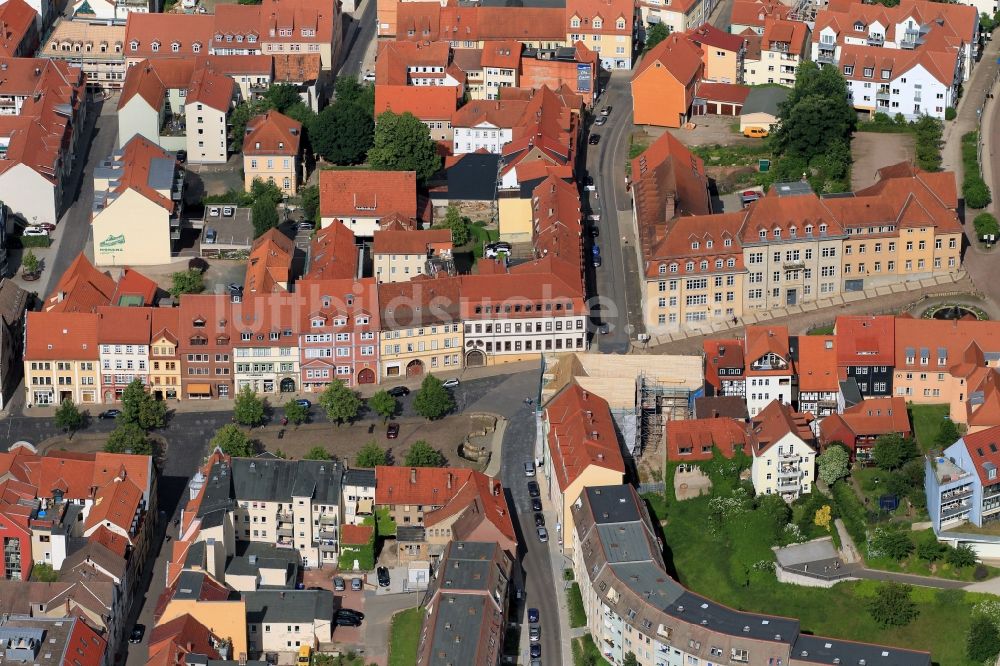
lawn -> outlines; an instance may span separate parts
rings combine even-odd
[[[423,608],[418,607],[399,612],[393,617],[390,632],[390,641],[388,659],[389,666],[412,666],[416,661],[419,637],[424,613]]]
[[[716,533],[711,527],[713,520],[707,496],[681,502],[668,498],[645,496],[662,518],[670,516],[664,528],[668,556],[679,575],[680,582],[694,591],[737,609],[799,618],[802,631],[834,637],[930,650],[936,663],[952,665],[965,665],[964,642],[969,625],[972,598],[960,592],[922,594],[916,599],[920,614],[909,626],[884,629],[875,624],[864,610],[865,596],[871,591],[859,590],[857,583],[841,583],[830,589],[808,588],[778,583],[772,574],[761,571],[756,563],[773,562],[768,523],[760,510],[726,521],[724,528]],[[857,530],[864,531],[864,511],[851,489],[841,482],[835,490],[839,512]],[[668,470],[666,485],[672,487],[672,472]]]
[[[575,582],[566,590],[570,625],[573,628],[586,626],[587,620],[579,584]]]
[[[572,643],[572,656],[574,666],[585,666],[588,664],[595,666],[610,666],[609,662],[605,659],[589,634],[582,637],[574,639]]]
[[[832,325],[818,327],[807,331],[807,335],[813,336],[830,335],[834,335],[834,325],[830,324]]]
[[[949,412],[949,405],[918,405],[914,404],[909,407],[911,421],[916,439],[921,450],[926,452],[936,446],[935,442],[942,422]]]

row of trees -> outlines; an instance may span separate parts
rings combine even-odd
[[[166,404],[156,399],[139,380],[135,380],[126,387],[121,398],[122,406],[116,427],[110,434],[104,448],[105,451],[117,453],[132,453],[142,455],[153,455],[156,451],[147,431],[164,427],[166,420]],[[54,419],[57,427],[71,434],[86,426],[88,417],[69,399],[62,402],[55,412]]]

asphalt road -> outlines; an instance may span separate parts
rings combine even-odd
[[[599,310],[592,305],[592,315],[610,326],[609,334],[598,337],[598,349],[605,353],[625,353],[636,336],[643,331],[638,272],[631,218],[631,198],[625,190],[624,165],[628,156],[628,144],[631,130],[632,106],[628,72],[619,72],[611,77],[601,98],[595,105],[595,112],[609,105],[613,107],[607,123],[600,127],[591,125],[589,134],[598,134],[601,138],[597,146],[587,144],[586,164],[587,172],[595,180],[597,192],[585,192],[585,209],[601,216],[598,225],[601,234],[595,241],[600,247],[603,265],[599,268],[589,267],[588,283],[592,286],[590,293],[599,297],[591,300]],[[591,256],[589,246],[585,251]]]
[[[343,56],[339,75],[356,78],[361,74],[365,55],[369,45],[375,38],[376,28],[376,0],[365,0],[365,5],[358,18],[345,14],[345,27]]]

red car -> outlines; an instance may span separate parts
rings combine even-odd
[[[56,230],[56,225],[51,223],[45,222],[40,223],[35,223],[28,226],[32,226],[43,229],[51,233]]]
[[[388,439],[396,439],[399,434],[399,423],[388,423],[386,435]]]

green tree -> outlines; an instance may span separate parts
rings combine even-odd
[[[325,461],[333,459],[332,457],[324,447],[320,446],[316,446],[311,448],[304,457],[305,460]]]
[[[374,135],[374,144],[368,154],[368,161],[373,169],[396,171],[415,171],[418,182],[424,184],[440,170],[442,161],[436,143],[431,139],[428,127],[420,120],[408,112],[398,115],[390,111],[384,111],[377,119]]]
[[[346,421],[351,421],[356,418],[362,405],[362,401],[356,392],[350,389],[341,381],[333,381],[320,395],[318,402],[323,408],[329,420],[339,425]]]
[[[847,477],[849,473],[849,455],[844,447],[836,446],[829,446],[817,459],[818,472],[819,478],[827,484],[831,486],[839,479]]]
[[[636,655],[630,651],[626,653],[622,662],[622,666],[640,666]],[[656,25],[662,25],[661,23]]]
[[[194,294],[201,293],[204,289],[204,284],[202,274],[199,270],[188,270],[172,273],[171,278],[172,285],[169,290],[170,294],[175,298],[179,298],[182,294]]]
[[[957,425],[949,418],[944,418],[941,422],[935,440],[935,445],[944,448],[950,446],[956,442],[961,436]]]
[[[256,454],[256,447],[254,442],[250,439],[248,435],[235,424],[230,423],[223,426],[219,429],[210,441],[210,449],[218,448],[228,455],[236,457],[251,457]]]
[[[410,467],[441,467],[445,465],[446,461],[444,456],[437,450],[432,447],[425,440],[417,440],[410,448],[405,457],[404,462],[405,466]]]
[[[946,561],[955,568],[960,568],[974,566],[977,561],[976,554],[972,547],[966,544],[963,544],[951,549],[947,552]]]
[[[308,409],[293,399],[285,403],[283,410],[285,418],[291,423],[296,426],[306,421],[308,417]]]
[[[374,144],[375,124],[372,112],[357,103],[337,101],[318,114],[310,129],[310,142],[315,152],[326,160],[335,164],[349,165],[362,163]]]
[[[233,152],[241,152],[243,143],[246,132],[246,127],[250,119],[267,111],[271,108],[270,101],[265,98],[260,98],[253,100],[244,102],[236,106],[230,114],[229,121],[232,127],[232,131],[231,135],[232,139],[230,147]]]
[[[54,417],[56,424],[60,429],[70,432],[71,434],[82,427],[85,419],[84,415],[69,398],[64,399],[56,411]]]
[[[947,551],[947,546],[937,541],[937,538],[925,538],[918,543],[916,549],[916,554],[919,559],[929,562],[934,562],[943,558]]]
[[[394,415],[398,407],[397,400],[385,390],[381,390],[372,395],[368,400],[368,406],[376,413],[383,417],[385,421]]]
[[[155,451],[145,431],[135,423],[119,423],[109,436],[104,448],[105,452],[116,453],[130,453],[138,455],[152,455]]]
[[[1000,224],[995,216],[989,213],[981,213],[974,218],[974,226],[977,237],[981,239],[989,236],[993,236],[995,240],[1000,240]]]
[[[252,427],[258,425],[263,422],[265,413],[265,406],[263,401],[253,390],[249,385],[245,385],[236,395],[234,406],[234,418],[236,423]]]
[[[888,471],[898,469],[911,459],[917,457],[918,453],[916,446],[912,439],[905,438],[895,433],[889,433],[878,437],[872,451],[873,460],[878,468]]]
[[[665,23],[658,23],[653,25],[646,31],[643,52],[647,52],[666,39],[670,35],[670,30]]]
[[[914,620],[919,614],[919,610],[911,598],[911,586],[890,582],[879,586],[874,596],[868,601],[867,606],[869,613],[876,623],[885,628],[897,626],[905,626]]]
[[[457,247],[464,246],[471,240],[471,235],[468,218],[463,217],[456,206],[452,205],[448,207],[443,227],[451,230],[453,244]]]
[[[986,662],[993,663],[1000,651],[1000,633],[995,625],[987,618],[979,616],[973,618],[966,640],[966,654],[970,662],[981,664]]]
[[[289,108],[298,103],[302,102],[301,98],[295,86],[288,84],[283,83],[279,84],[272,84],[268,89],[264,96],[272,108],[284,114]]]
[[[255,237],[258,238],[271,229],[276,228],[280,222],[277,207],[273,204],[266,200],[262,199],[254,202],[251,211]]]
[[[414,398],[414,408],[417,413],[426,418],[432,420],[439,418],[453,410],[455,406],[453,398],[447,389],[443,387],[442,381],[433,375],[429,373],[422,382],[421,387]]]
[[[40,270],[40,261],[34,253],[32,249],[28,249],[22,258],[22,274],[32,275],[37,274]]]
[[[306,219],[318,223],[319,221],[319,190],[318,185],[311,185],[301,189],[301,194],[303,213]]]
[[[47,583],[57,582],[59,577],[59,573],[53,569],[52,565],[42,562],[33,565],[31,571],[30,580]]]
[[[897,529],[885,529],[883,530],[878,530],[875,536],[871,539],[871,549],[885,556],[897,561],[901,561],[907,558],[914,550],[914,544],[907,533]]]
[[[358,452],[355,459],[355,464],[358,467],[371,468],[388,464],[388,458],[386,450],[381,447],[374,441],[370,441],[361,448]]]
[[[992,199],[990,189],[980,175],[966,175],[962,187],[962,193],[968,208],[975,209],[983,209],[991,203]]]
[[[275,183],[258,178],[255,178],[252,182],[248,201],[253,202],[258,201],[262,199],[266,200],[275,205],[275,206],[282,201],[284,197],[284,193]]]
[[[136,379],[127,386],[122,395],[122,413],[118,420],[125,423],[134,423],[144,430],[164,427],[166,418],[166,404],[161,401],[157,401],[140,380]]]
[[[368,111],[370,116],[374,114],[374,107],[375,97],[374,86],[370,84],[358,82],[356,78],[346,76],[342,77],[338,77],[335,82],[334,95],[335,103],[346,103],[355,104]]]

